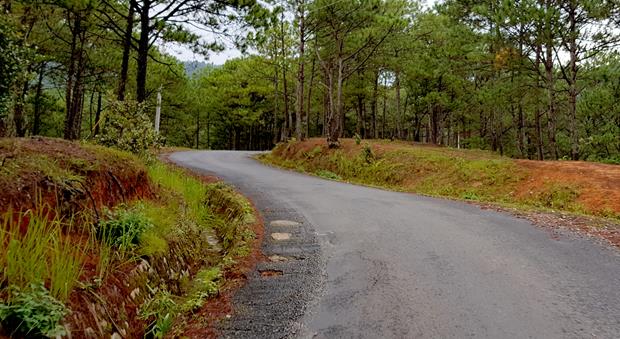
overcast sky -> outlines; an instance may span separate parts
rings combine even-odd
[[[227,44],[229,45],[225,51],[220,53],[211,53],[208,59],[205,59],[204,56],[194,54],[187,48],[175,44],[163,45],[164,50],[183,61],[194,61],[205,62],[220,65],[224,64],[227,60],[241,56],[241,52],[235,48],[232,44]],[[429,7],[440,0],[420,0],[428,7]],[[204,34],[207,39],[209,38],[208,33],[196,31],[199,34]]]

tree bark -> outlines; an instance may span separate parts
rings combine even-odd
[[[67,76],[66,95],[65,99],[66,103],[66,113],[64,131],[64,138],[70,140],[79,139],[81,132],[82,106],[83,102],[84,84],[84,72],[85,68],[84,55],[83,51],[85,42],[85,27],[83,27],[83,18],[80,12],[74,13],[72,33],[70,60]]]
[[[123,51],[121,67],[117,92],[117,99],[120,101],[124,101],[125,97],[126,84],[128,78],[129,62],[131,51],[133,35],[133,28],[135,9],[135,0],[130,0],[129,2],[128,15],[126,21],[126,26],[124,38],[123,43]]]
[[[304,21],[305,17],[304,8],[304,0],[299,0],[298,6],[299,18],[299,54],[297,84],[297,100],[296,123],[296,135],[299,141],[305,139],[305,135],[302,123],[305,119],[304,112],[304,92],[305,72],[304,68],[305,64],[304,54],[305,42],[305,30]]]
[[[149,13],[151,5],[151,0],[142,0],[142,3],[139,9],[140,19],[140,35],[138,44],[137,63],[136,86],[136,98],[138,102],[144,102],[147,97],[146,85],[147,75],[148,55],[150,47],[149,44],[149,37],[151,29],[150,24],[150,15]]]
[[[39,69],[38,79],[37,82],[34,103],[34,111],[33,124],[32,135],[39,135],[41,128],[41,106],[42,94],[43,80],[45,71],[46,63],[42,63]]]
[[[401,93],[400,77],[400,73],[398,70],[395,74],[395,87],[396,93],[395,93],[396,115],[396,130],[397,138],[400,139],[402,138],[402,127],[401,104],[401,98],[400,91]]]
[[[373,86],[373,92],[371,106],[371,127],[372,131],[371,133],[373,137],[373,138],[377,139],[378,137],[377,124],[376,124],[378,93],[379,71],[378,69],[375,73],[374,81]]]
[[[312,100],[312,91],[314,83],[315,73],[315,67],[316,59],[312,57],[311,69],[311,73],[309,85],[308,90],[306,114],[306,126],[307,130],[306,134],[309,138],[311,136],[310,125],[311,104]],[[316,119],[317,123],[315,127],[318,132],[318,126],[319,112],[317,109],[317,115]]]
[[[286,51],[285,36],[284,23],[284,19],[282,16],[281,23],[281,34],[282,62],[282,70],[283,88],[284,110],[284,126],[282,132],[282,140],[286,140],[290,138],[293,125],[293,117],[292,113],[289,108],[289,97],[287,79],[287,67],[286,60],[287,56]]]
[[[571,140],[571,156],[572,160],[579,160],[579,139],[577,127],[576,107],[578,91],[577,86],[577,74],[578,70],[577,63],[577,37],[579,33],[576,26],[577,15],[576,10],[577,5],[575,0],[571,0],[569,4],[568,18],[569,20],[569,50],[570,58],[569,65],[570,71],[568,76],[569,108],[569,125]]]

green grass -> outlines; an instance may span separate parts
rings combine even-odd
[[[9,286],[14,286],[22,289],[26,288],[32,284],[45,283],[50,287],[50,292],[53,297],[63,301],[68,300],[69,295],[75,286],[81,273],[84,254],[87,245],[70,242],[67,237],[62,236],[62,230],[71,227],[71,225],[65,225],[60,218],[30,211],[14,214],[11,210],[2,216],[4,223],[0,240],[6,247],[0,253],[0,282]],[[28,220],[27,224],[22,229],[22,220]]]

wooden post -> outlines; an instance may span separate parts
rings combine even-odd
[[[160,126],[161,111],[162,91],[162,87],[160,84],[157,95],[157,102],[155,120],[155,132],[159,134]]]

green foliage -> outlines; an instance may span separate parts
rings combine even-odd
[[[361,152],[361,156],[365,163],[370,164],[374,162],[375,160],[375,156],[370,145],[366,143],[366,144],[363,145]]]
[[[0,18],[0,119],[4,118],[11,87],[20,69],[21,63],[23,62],[21,52],[22,48],[21,46],[14,28],[9,23],[6,16],[2,15]]]
[[[534,203],[538,206],[554,209],[563,210],[578,211],[582,210],[576,201],[579,196],[579,189],[571,184],[549,183],[541,192],[537,193],[534,199]]]
[[[131,208],[119,208],[109,215],[110,219],[101,221],[97,227],[97,236],[105,244],[115,247],[122,258],[127,254],[136,249],[140,243],[141,237],[145,231],[153,228],[152,222],[145,217],[143,213],[139,210],[139,205]]]
[[[158,148],[161,145],[159,135],[154,131],[153,123],[146,112],[147,105],[131,101],[115,101],[110,103],[108,109],[103,113],[103,117],[100,123],[101,132],[97,137],[97,142],[105,146],[113,147],[139,155],[149,155],[151,150]]]
[[[341,178],[339,175],[328,170],[318,170],[314,173],[318,176],[326,179],[335,180],[342,180],[342,176]]]
[[[357,132],[354,136],[354,140],[356,144],[356,145],[360,145],[362,140],[360,135]]]
[[[217,267],[212,267],[212,268],[200,270],[195,276],[192,282],[192,288],[188,295],[188,297],[182,306],[183,312],[192,312],[202,307],[207,299],[215,295],[219,292],[219,287],[222,276],[220,269]]]
[[[175,315],[176,316],[178,307],[173,296],[170,292],[163,290],[159,290],[153,297],[148,299],[140,308],[139,312],[139,316],[141,319],[151,321],[146,332],[146,336],[150,335],[156,338],[163,338],[172,328]]]
[[[59,301],[54,298],[50,294],[45,288],[42,283],[32,283],[26,288],[21,288],[16,286],[12,286],[8,303],[0,303],[0,324],[8,330],[11,336],[16,335],[20,336],[33,337],[43,336],[50,337],[62,336],[67,334],[66,328],[60,324],[65,316],[69,314],[69,310]]]

